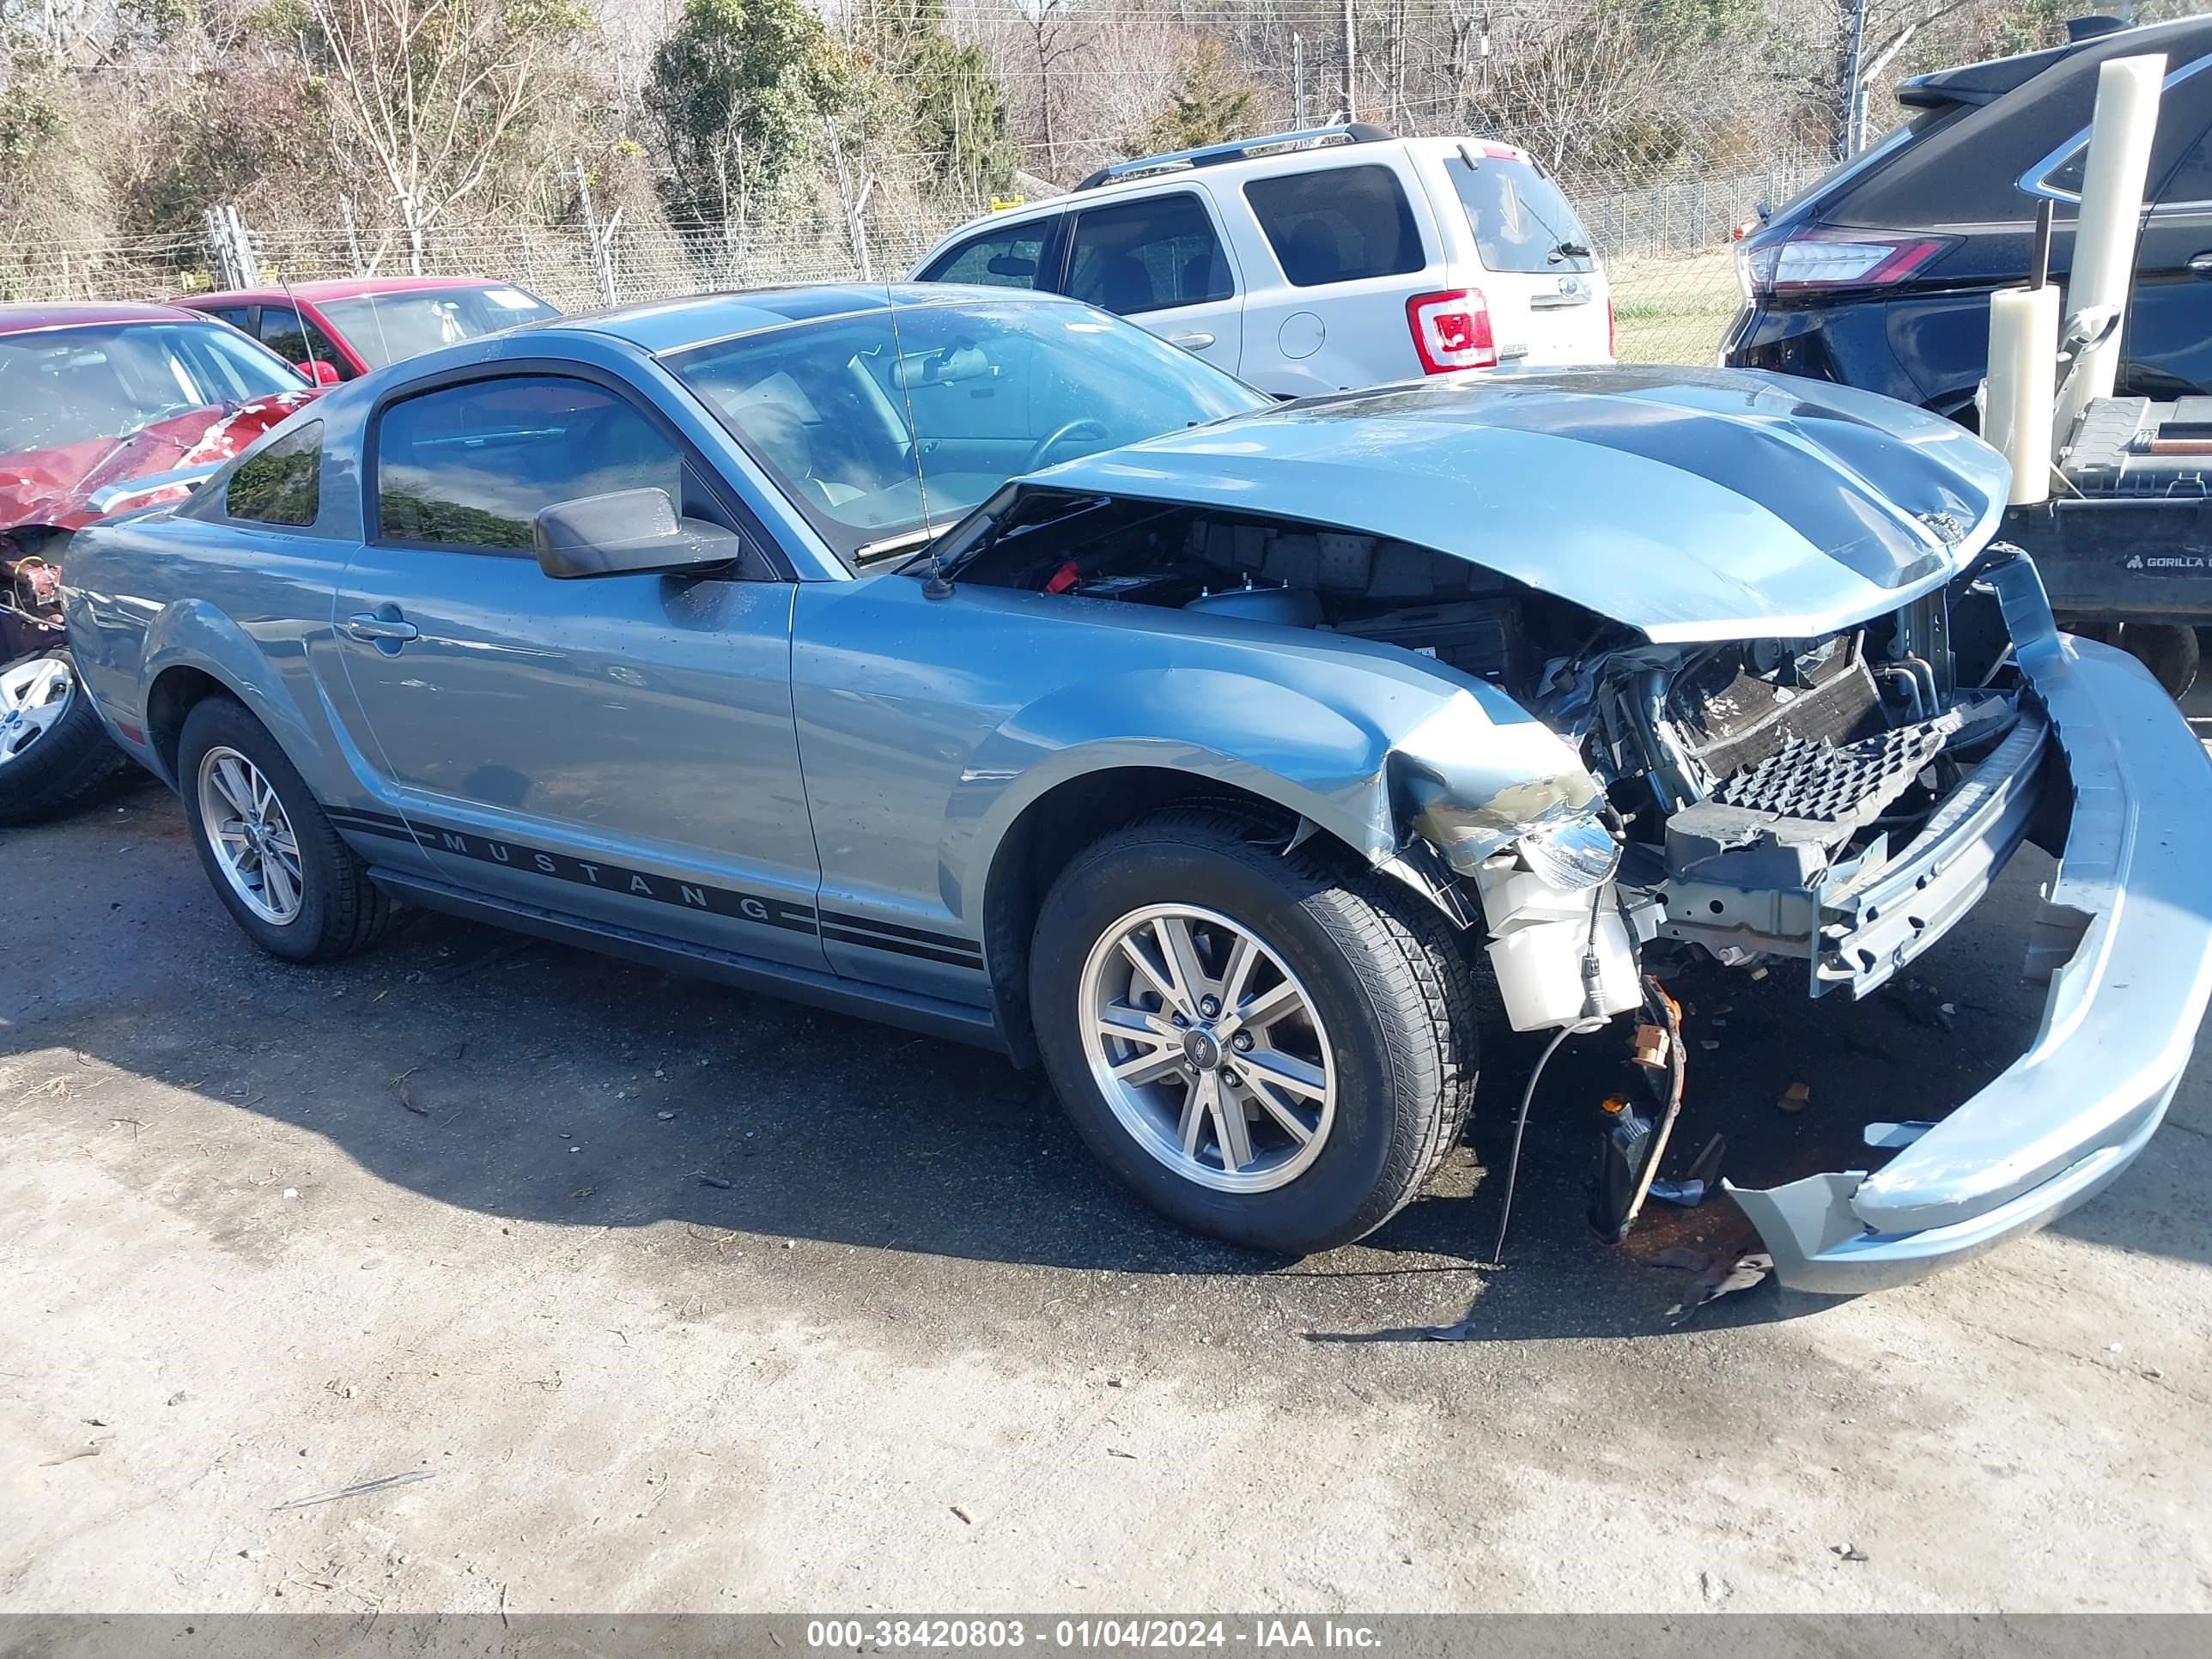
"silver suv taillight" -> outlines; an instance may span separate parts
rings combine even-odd
[[[1425,373],[1431,375],[1466,369],[1495,368],[1498,362],[1490,313],[1483,294],[1478,289],[1454,289],[1413,296],[1407,301],[1407,313],[1413,343]]]

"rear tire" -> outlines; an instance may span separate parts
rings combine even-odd
[[[2111,646],[2135,657],[2177,702],[2193,687],[2199,672],[2201,645],[2197,630],[2188,625],[2142,622],[2115,622],[2062,617],[2059,624],[2068,632]]]
[[[79,679],[67,649],[57,648],[33,653],[0,669],[0,826],[27,824],[56,817],[88,798],[124,769],[127,759],[108,735]]]
[[[184,724],[179,749],[179,781],[196,849],[216,894],[249,938],[271,954],[295,963],[325,962],[348,956],[373,942],[389,923],[392,901],[368,879],[365,864],[336,832],[305,782],[270,734],[240,703],[218,695],[193,706]]]
[[[1337,869],[1310,851],[1281,852],[1233,814],[1187,809],[1162,814],[1109,835],[1077,855],[1047,895],[1034,933],[1030,988],[1036,1036],[1047,1072],[1079,1133],[1105,1166],[1150,1206],[1186,1225],[1241,1244],[1300,1255],[1347,1243],[1378,1228],[1413,1196],[1457,1137],[1472,1104],[1476,1066],[1472,975],[1444,919],[1386,877]],[[1161,976],[1186,981],[1179,996],[1160,987]],[[1169,962],[1180,947],[1185,971]]]
[[[2197,678],[2200,663],[2200,645],[2195,629],[2187,625],[2124,623],[2118,627],[2113,642],[2143,664],[2171,696],[2178,701],[2191,689]]]

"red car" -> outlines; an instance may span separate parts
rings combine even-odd
[[[243,329],[319,381],[342,381],[421,352],[485,333],[558,315],[556,308],[519,287],[483,277],[387,277],[304,282],[277,287],[185,296],[178,301]]]
[[[62,643],[59,555],[75,529],[115,511],[182,497],[192,483],[318,394],[287,362],[237,331],[192,311],[164,305],[0,306],[0,824],[44,815],[81,796],[122,763],[77,685]]]

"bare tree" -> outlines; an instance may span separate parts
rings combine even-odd
[[[538,49],[551,31],[494,0],[303,0],[314,29],[307,44],[327,59],[332,85],[329,140],[343,167],[368,165],[387,188],[409,246],[410,270],[421,273],[427,233],[491,179],[519,125],[533,112],[549,89]]]
[[[1017,0],[1030,37],[1037,84],[1038,107],[1044,154],[1042,170],[1048,177],[1057,176],[1059,138],[1056,113],[1060,100],[1054,79],[1056,70],[1077,52],[1072,0]]]
[[[1636,18],[1626,8],[1607,6],[1522,42],[1496,70],[1478,105],[1510,139],[1537,155],[1556,173],[1615,149],[1652,108],[1654,89],[1666,83],[1670,66],[1638,28]]]

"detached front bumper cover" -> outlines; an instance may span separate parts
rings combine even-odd
[[[2051,984],[2037,1039],[2011,1066],[1879,1170],[1822,1174],[1768,1190],[1726,1189],[1761,1233],[1784,1285],[1815,1293],[1850,1295],[1905,1283],[2054,1220],[2110,1183],[2146,1145],[2162,1121],[2189,1057],[2212,988],[2212,863],[2201,850],[2212,816],[2212,765],[2172,700],[2130,656],[2057,633],[2035,567],[2023,556],[1990,571],[2027,684],[2047,713],[2073,788],[2070,828],[2030,945],[2027,973]]]

